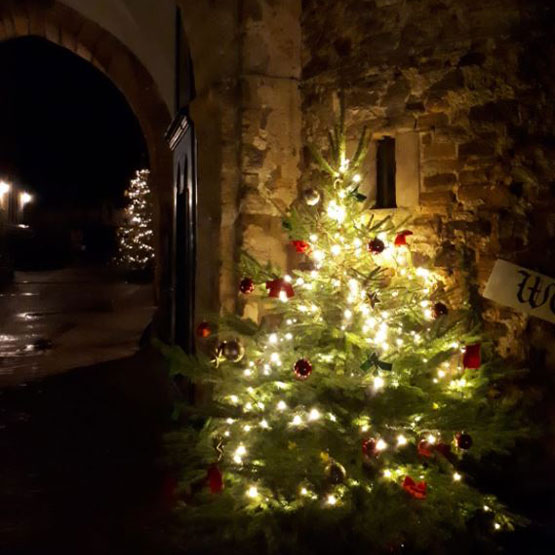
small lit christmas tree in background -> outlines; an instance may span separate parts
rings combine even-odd
[[[443,278],[430,269],[412,264],[411,243],[415,239],[409,224],[374,215],[359,188],[363,178],[359,173],[368,142],[364,134],[350,161],[347,157],[343,117],[330,135],[329,156],[314,153],[324,176],[318,188],[307,188],[283,219],[292,247],[298,254],[299,266],[288,273],[243,256],[239,293],[249,301],[256,299],[265,304],[265,316],[260,324],[229,315],[216,324],[205,321],[198,326],[199,348],[206,353],[190,358],[177,349],[166,348],[176,383],[207,384],[213,401],[190,407],[183,401],[177,408],[183,425],[168,437],[175,463],[184,469],[180,475],[181,527],[191,553],[326,553],[344,549],[344,553],[429,552],[455,534],[493,536],[497,530],[510,530],[519,521],[492,495],[479,489],[468,469],[486,453],[504,453],[525,430],[515,402],[489,396],[492,382],[499,384],[517,374],[497,357],[492,344],[481,337],[474,312],[459,290],[448,294]]]
[[[136,172],[135,178],[131,180],[130,185],[124,195],[130,200],[125,210],[125,223],[118,230],[118,240],[119,246],[118,261],[126,270],[134,272],[150,271],[153,265],[154,257],[152,207],[152,196],[148,181],[150,174],[149,170],[144,169]]]

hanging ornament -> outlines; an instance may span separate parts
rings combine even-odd
[[[417,483],[409,476],[405,476],[402,486],[404,490],[408,492],[414,498],[422,500],[426,498],[427,492],[427,485],[425,481],[422,481]]]
[[[254,291],[255,287],[254,281],[250,278],[246,277],[240,282],[239,288],[241,292],[242,293],[246,295],[251,293]]]
[[[473,443],[472,437],[467,433],[465,432],[460,432],[456,434],[455,438],[457,446],[461,449],[466,450],[470,449],[472,447]]]
[[[306,359],[299,359],[294,366],[294,371],[297,378],[301,380],[305,380],[309,377],[312,372],[313,368],[311,363]]]
[[[271,281],[266,281],[266,287],[269,291],[269,297],[274,298],[279,298],[282,291],[287,298],[292,298],[295,294],[292,285],[283,279],[279,278]]]
[[[242,344],[237,340],[223,341],[218,347],[217,354],[222,357],[231,362],[235,363],[240,362],[246,352]]]
[[[409,236],[413,235],[413,232],[409,230],[404,230],[397,234],[395,239],[394,242],[395,247],[406,246],[408,246],[406,239]]]
[[[302,197],[305,203],[309,206],[314,206],[318,204],[320,200],[320,193],[316,189],[312,188],[305,188],[302,192]]]
[[[438,302],[433,305],[432,310],[432,315],[434,319],[437,319],[448,314],[448,309],[446,305],[440,302]]]
[[[346,477],[346,470],[341,464],[334,460],[330,460],[330,462],[326,465],[325,470],[325,475],[329,482],[334,485],[338,484],[343,483]]]
[[[221,493],[224,488],[223,477],[221,472],[217,464],[213,464],[208,467],[207,473],[207,482],[211,493],[216,494]]]
[[[291,241],[292,246],[294,247],[297,253],[305,254],[309,254],[312,250],[310,244],[302,240],[295,240]]]
[[[370,460],[376,458],[379,454],[377,447],[377,441],[373,438],[369,438],[362,441],[362,450],[363,456],[366,460]]]
[[[463,357],[463,364],[464,368],[471,369],[478,369],[481,364],[481,346],[480,342],[475,344],[465,346]]]
[[[428,442],[427,440],[423,439],[418,443],[417,449],[419,455],[428,458],[432,457],[433,451],[433,445]]]
[[[196,333],[197,337],[202,338],[204,339],[209,337],[212,333],[212,329],[209,323],[205,321],[203,321],[197,326]]]
[[[367,246],[368,251],[373,254],[378,254],[382,253],[385,249],[385,245],[383,241],[379,238],[375,238],[369,242]]]

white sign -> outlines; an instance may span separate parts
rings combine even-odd
[[[502,260],[497,260],[490,276],[483,295],[486,298],[550,322],[555,323],[555,279],[549,277]]]

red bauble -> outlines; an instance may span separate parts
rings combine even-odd
[[[379,254],[383,252],[385,248],[385,244],[379,238],[375,238],[368,243],[367,248],[370,253],[375,254]]]
[[[306,359],[299,359],[294,366],[294,371],[297,378],[301,380],[305,380],[309,377],[312,372],[313,368],[311,363]]]
[[[412,497],[422,500],[426,498],[427,492],[427,485],[425,481],[422,481],[417,483],[409,476],[405,476],[402,486]]]
[[[204,321],[197,326],[196,333],[199,338],[207,338],[212,334],[212,330],[210,325],[208,322]]]
[[[212,494],[221,493],[224,488],[223,477],[221,472],[217,465],[213,464],[208,468],[207,473],[207,482],[210,490]]]
[[[418,448],[418,454],[426,458],[431,458],[433,453],[433,445],[428,442],[427,440],[423,439],[418,443],[417,450]]]
[[[438,302],[433,305],[432,310],[432,314],[435,320],[436,319],[437,319],[448,314],[448,307],[444,304],[440,302]]]
[[[404,230],[397,234],[396,239],[395,237],[394,245],[397,247],[403,246],[407,246],[407,244],[406,237],[409,236],[413,235],[413,232],[409,230]]]
[[[371,438],[363,440],[362,445],[362,452],[364,457],[369,459],[377,457],[379,453],[376,447],[377,442],[374,438]]]
[[[295,293],[291,284],[283,279],[277,279],[266,282],[266,287],[269,291],[269,297],[275,298],[279,298],[281,291],[285,292],[287,299],[293,297]]]
[[[311,248],[310,244],[304,241],[300,240],[295,240],[291,241],[291,243],[294,248],[295,248],[296,252],[301,253],[301,254],[310,253],[311,249]]]
[[[481,343],[470,345],[465,346],[463,357],[463,364],[464,368],[473,369],[478,369],[481,364]]]
[[[473,441],[471,436],[467,433],[463,432],[458,432],[455,437],[457,445],[460,449],[466,450],[471,448],[473,444]]]
[[[254,281],[250,278],[245,278],[241,280],[239,287],[240,291],[244,294],[249,294],[253,292],[255,288],[255,286]]]

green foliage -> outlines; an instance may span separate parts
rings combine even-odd
[[[219,358],[217,367],[207,355],[189,357],[177,349],[161,347],[170,360],[170,372],[211,390],[211,400],[193,406],[179,405],[178,417],[187,422],[169,435],[171,463],[182,468],[181,492],[183,501],[176,522],[190,553],[336,553],[340,548],[349,553],[392,552],[404,545],[423,553],[472,527],[474,537],[490,541],[497,528],[508,530],[521,521],[505,509],[493,496],[474,487],[473,477],[464,473],[464,458],[478,459],[489,452],[506,453],[517,438],[530,432],[523,423],[519,400],[491,395],[492,385],[514,378],[522,370],[511,370],[496,356],[493,344],[483,337],[472,304],[459,305],[441,277],[428,269],[413,266],[409,248],[394,246],[395,236],[408,224],[372,214],[360,197],[358,170],[366,152],[367,134],[365,130],[350,162],[347,158],[342,102],[340,121],[329,134],[329,158],[315,152],[315,159],[322,170],[321,203],[315,207],[298,200],[283,218],[291,239],[305,241],[310,247],[303,264],[289,276],[268,264],[261,264],[244,252],[239,269],[258,285],[252,297],[264,302],[266,316],[260,324],[229,315],[219,321],[218,338],[204,347],[213,354],[219,340],[239,337],[247,353],[239,362]],[[224,475],[225,491],[211,495],[205,485],[206,469],[217,461]],[[464,347],[480,342],[482,360],[479,368],[465,368],[462,363]],[[282,277],[296,292],[291,298],[284,287],[280,298],[268,298],[265,282]],[[402,487],[406,476],[428,483],[426,499],[414,498]],[[454,439],[462,430],[471,435],[474,444],[468,452],[459,448]],[[301,380],[294,370],[298,360],[311,361],[312,373]],[[449,305],[449,314],[433,319],[432,308],[437,300]],[[378,239],[384,243],[383,253],[368,252],[367,243]],[[363,453],[361,445],[370,439],[380,443],[380,449]],[[345,468],[345,479],[333,480],[332,465]],[[221,442],[225,446],[222,460],[213,446]],[[421,441],[427,442],[429,453],[421,450]]]

